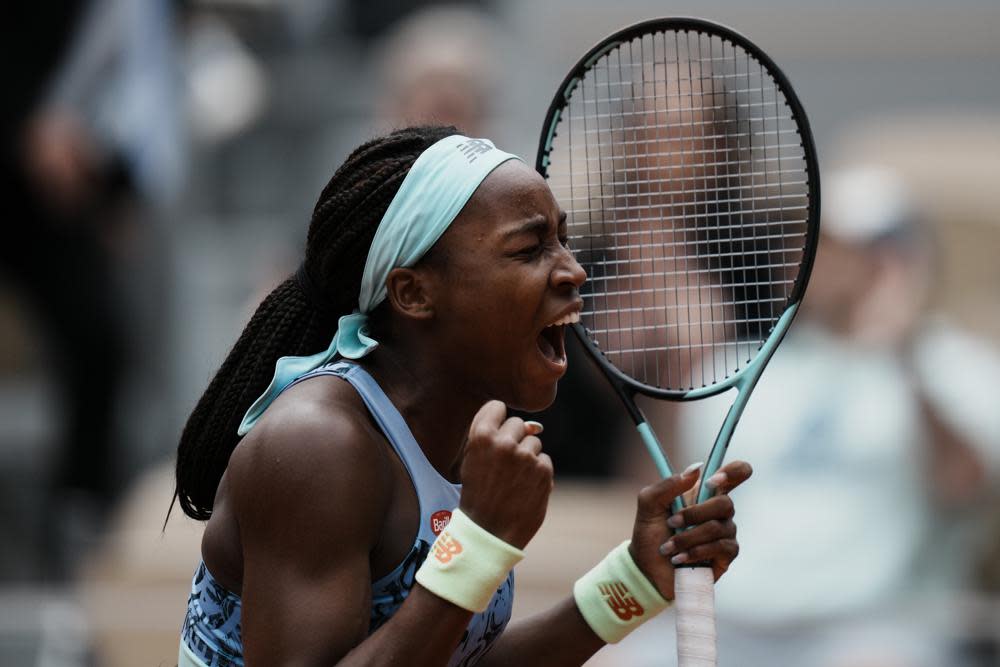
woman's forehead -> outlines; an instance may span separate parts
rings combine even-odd
[[[519,160],[509,160],[496,168],[480,185],[470,199],[466,209],[478,218],[509,219],[512,215],[523,218],[541,214],[547,216],[557,214],[558,208],[546,181],[530,167]]]

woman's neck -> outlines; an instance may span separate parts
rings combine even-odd
[[[409,354],[382,344],[375,353],[365,358],[361,364],[375,379],[405,420],[414,437],[432,466],[447,479],[457,481],[460,458],[472,419],[484,401],[466,391],[444,372],[440,364],[419,354]]]

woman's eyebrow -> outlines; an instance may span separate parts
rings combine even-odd
[[[541,234],[546,232],[549,227],[549,220],[543,215],[539,214],[519,223],[513,223],[516,225],[504,231],[502,234],[505,239],[523,234]]]

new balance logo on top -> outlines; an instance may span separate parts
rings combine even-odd
[[[457,145],[458,150],[468,159],[470,164],[475,161],[479,155],[494,149],[487,142],[481,139],[470,139]]]
[[[433,545],[433,553],[435,558],[442,564],[447,564],[457,555],[462,553],[463,549],[462,544],[446,531],[440,534]]]
[[[644,615],[644,609],[622,582],[606,582],[598,585],[598,589],[605,601],[619,619],[623,621],[629,621],[634,617]]]

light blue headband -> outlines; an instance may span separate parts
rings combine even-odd
[[[502,162],[520,157],[499,150],[489,140],[453,135],[434,143],[417,158],[379,224],[366,260],[357,310],[339,319],[338,328],[328,348],[308,357],[285,356],[279,359],[270,385],[248,410],[239,427],[238,435],[245,435],[279,394],[299,377],[330,362],[336,356],[352,359],[364,357],[379,345],[367,333],[368,314],[386,298],[386,280],[391,269],[415,265],[436,242],[457,216],[483,180]]]

